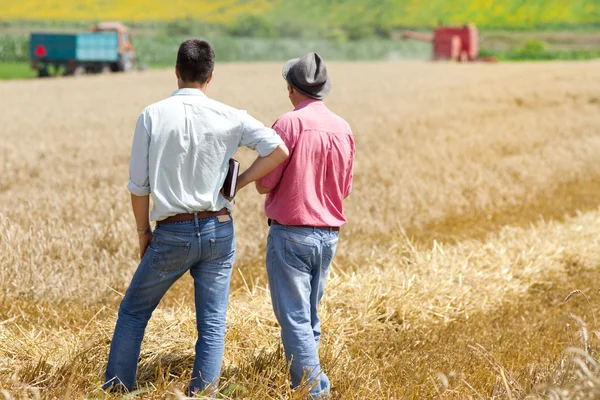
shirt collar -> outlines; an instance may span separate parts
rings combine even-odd
[[[323,100],[313,99],[307,99],[296,106],[294,110],[299,110],[306,107],[316,105],[324,105],[324,104]]]
[[[206,96],[201,90],[192,88],[182,88],[177,90],[176,90],[170,95],[173,96],[179,96],[177,95],[190,96],[195,95]]]

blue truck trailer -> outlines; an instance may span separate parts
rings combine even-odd
[[[29,44],[32,67],[38,71],[38,77],[44,77],[61,74],[66,75],[78,75],[86,73],[93,73],[127,71],[134,68],[135,54],[127,29],[120,23],[104,23],[93,26],[91,32],[69,34],[65,33],[31,33]]]

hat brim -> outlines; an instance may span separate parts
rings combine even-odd
[[[287,61],[284,65],[282,71],[282,75],[285,80],[293,87],[301,93],[309,97],[319,100],[323,99],[330,93],[331,89],[331,81],[328,77],[327,80],[321,87],[317,92],[311,92],[299,86],[295,81],[292,73],[291,72],[293,68],[298,62],[301,58],[297,58]]]

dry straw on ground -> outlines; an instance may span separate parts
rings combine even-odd
[[[350,121],[356,134],[357,156],[354,192],[346,204],[350,223],[344,227],[322,310],[324,325],[322,357],[337,399],[466,398],[511,398],[548,395],[592,398],[598,387],[598,367],[587,358],[598,349],[591,313],[599,303],[594,284],[598,263],[600,172],[600,63],[592,62],[503,65],[390,64],[329,64],[335,87],[327,105]],[[136,237],[125,187],[131,137],[137,113],[146,105],[170,94],[175,82],[171,71],[149,71],[137,74],[5,83],[0,84],[0,394],[6,398],[103,398],[100,388],[118,303],[136,266]],[[239,253],[232,284],[222,392],[229,398],[270,399],[301,398],[303,394],[290,391],[276,323],[271,313],[263,263],[267,228],[261,213],[261,198],[248,190],[241,193],[235,211]],[[184,390],[193,358],[194,322],[191,281],[187,276],[172,289],[152,318],[141,354],[139,380],[142,398],[174,398]],[[251,112],[267,124],[289,108],[278,64],[236,65],[219,65],[208,95]],[[583,349],[578,367],[562,352],[571,345]],[[577,292],[562,306],[561,301],[575,288],[589,296],[591,307]],[[246,167],[254,156],[245,150],[238,155]]]

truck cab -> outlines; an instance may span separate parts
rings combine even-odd
[[[89,28],[93,32],[103,32],[112,31],[117,32],[119,46],[118,51],[120,56],[119,61],[111,64],[111,69],[113,72],[122,71],[127,71],[132,70],[135,66],[136,57],[129,30],[125,25],[119,22],[102,22]]]

